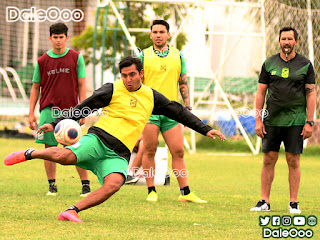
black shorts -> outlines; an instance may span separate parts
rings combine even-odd
[[[282,140],[284,143],[286,153],[287,152],[294,154],[302,154],[303,150],[303,137],[301,134],[304,126],[279,127],[275,126],[265,126],[266,132],[267,132],[262,140],[262,151],[263,153],[267,153],[270,151],[280,152],[279,151]]]

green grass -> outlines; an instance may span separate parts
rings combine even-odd
[[[202,198],[208,200],[207,204],[200,205],[189,203],[181,203],[177,201],[179,193],[176,180],[171,176],[171,186],[157,186],[159,201],[155,203],[145,202],[147,190],[145,186],[125,186],[109,200],[100,205],[79,213],[85,224],[78,224],[56,220],[59,213],[80,200],[79,194],[81,189],[79,178],[73,166],[57,166],[57,181],[59,192],[58,197],[46,197],[47,187],[47,182],[42,160],[35,160],[8,167],[0,163],[0,217],[1,221],[0,234],[0,239],[134,239],[233,239],[237,240],[248,239],[256,240],[261,238],[262,229],[259,225],[259,215],[287,215],[289,198],[288,175],[287,166],[282,152],[276,167],[276,175],[271,194],[271,202],[272,212],[268,214],[250,213],[249,209],[260,199],[260,174],[263,155],[253,156],[215,156],[204,154],[186,155],[186,161],[189,172],[189,182],[191,189]],[[302,156],[301,166],[302,174],[299,196],[300,205],[304,216],[315,215],[320,219],[319,155]],[[42,145],[37,145],[31,140],[0,139],[0,156],[2,160],[11,152],[33,147],[39,149]],[[94,175],[89,174],[93,191],[101,186]],[[320,239],[319,224],[312,228],[315,235],[313,239]],[[206,152],[215,152],[214,147]]]

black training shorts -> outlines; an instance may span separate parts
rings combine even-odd
[[[279,151],[282,140],[284,143],[286,153],[287,152],[294,154],[302,154],[303,150],[303,137],[301,134],[304,126],[293,126],[287,127],[269,126],[265,126],[266,132],[267,132],[262,140],[262,151],[263,153],[267,153],[270,151],[280,152]]]

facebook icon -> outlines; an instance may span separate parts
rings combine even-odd
[[[272,226],[280,226],[281,225],[280,216],[273,216],[272,219]]]

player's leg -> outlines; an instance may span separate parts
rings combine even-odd
[[[77,162],[77,158],[73,152],[66,148],[50,147],[52,148],[46,148],[41,150],[37,150],[31,149],[26,150],[13,153],[7,156],[4,161],[5,165],[12,165],[23,162],[28,161],[35,159],[45,159],[52,162],[58,163],[62,165],[73,165]]]
[[[112,150],[107,147],[93,134],[87,134],[80,139],[81,146],[77,148],[72,146],[68,147],[77,157],[77,166],[91,170],[98,178],[102,186],[101,188],[91,193],[84,199],[75,205],[60,214],[58,219],[63,220],[70,220],[68,221],[78,220],[82,222],[77,215],[78,212],[102,203],[118,191],[125,181],[128,167],[128,161],[118,155]]]
[[[271,151],[269,152],[264,154],[263,165],[261,173],[261,195],[263,200],[265,200],[269,205],[269,199],[272,183],[274,178],[275,170],[275,166],[278,158],[279,152],[275,152]]]
[[[300,155],[303,151],[303,137],[301,134],[304,126],[293,126],[287,128],[286,137],[284,141],[285,148],[286,154],[286,160],[288,165],[289,173],[290,196],[289,213],[301,213],[297,200],[300,182],[301,171],[300,170]]]
[[[157,195],[154,183],[155,164],[154,159],[158,144],[159,127],[157,125],[148,123],[145,127],[144,131],[143,132],[143,142],[144,140],[143,149],[142,164],[148,189],[148,196],[147,200],[150,201],[157,201]]]
[[[82,186],[82,192],[80,194],[81,197],[86,197],[91,191],[90,186],[90,182],[88,176],[88,171],[85,169],[79,168],[81,167],[76,166],[77,171],[81,180]]]
[[[188,182],[186,166],[184,159],[184,144],[183,127],[181,124],[177,124],[172,128],[166,131],[162,132],[163,137],[167,145],[172,156],[172,167],[173,171],[176,175],[180,188],[181,189],[188,186]]]
[[[298,193],[300,181],[301,172],[300,171],[300,154],[294,154],[287,152],[286,153],[286,158],[289,170],[289,174],[290,194],[290,202],[297,202]]]
[[[184,145],[183,126],[172,120],[164,117],[162,127],[161,129],[163,137],[167,145],[172,156],[172,167],[173,171],[176,175],[179,184],[180,190],[180,195],[178,199],[179,201],[184,202],[207,203],[207,201],[203,200],[198,197],[192,192],[190,191],[188,183],[188,177],[187,179],[188,174],[185,163],[184,158]]]
[[[104,178],[104,183],[101,188],[89,194],[87,197],[60,214],[58,218],[60,220],[68,220],[74,222],[84,222],[78,217],[77,213],[86,209],[93,207],[102,203],[112,196],[115,193],[120,189],[123,184],[125,180],[125,178],[123,174],[119,173],[111,173]]]
[[[142,140],[138,143],[134,158],[132,159],[132,163],[128,171],[127,179],[125,183],[126,184],[134,184],[138,182],[139,178],[139,177],[136,176],[136,174],[142,165],[143,147],[143,142]],[[133,153],[135,150],[134,148]]]
[[[44,165],[48,181],[49,185],[49,190],[47,194],[45,195],[50,196],[54,196],[56,195],[58,190],[57,191],[56,178],[56,164],[57,163],[45,160],[44,161]],[[45,148],[57,147],[51,145],[45,144]]]
[[[56,175],[56,163],[54,162],[44,160],[44,165],[49,185],[49,190],[47,194],[45,195],[50,196],[54,196],[57,194]],[[46,149],[55,146],[55,148],[58,144],[58,143],[55,138],[53,132],[47,132],[49,133],[45,133],[37,134],[37,136],[35,142],[37,143],[44,144]],[[49,123],[55,120],[54,116],[53,111],[50,107],[47,107],[42,110],[41,109],[40,115],[39,126]]]
[[[250,211],[270,211],[270,204],[269,200],[271,189],[272,184],[274,177],[275,169],[276,161],[277,163],[280,147],[280,145],[283,138],[283,133],[281,127],[275,127],[265,126],[267,133],[262,140],[262,152],[264,153],[263,164],[261,172],[261,200],[257,203],[255,207],[251,208]]]
[[[143,148],[143,143],[142,139],[139,143],[139,145],[138,150],[134,159],[133,158],[133,162],[130,168],[130,171],[134,174],[136,174],[138,170],[139,170],[142,165]]]
[[[46,172],[46,173],[48,180],[51,179],[55,179],[56,177],[56,163],[54,162],[49,161],[45,160],[44,159],[44,164]],[[45,148],[57,147],[57,145],[54,146],[52,145],[45,144]]]

